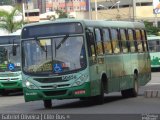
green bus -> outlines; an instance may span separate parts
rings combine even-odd
[[[15,33],[17,34],[13,34],[0,36],[0,94],[3,95],[8,95],[9,93],[10,92],[14,90],[22,90],[22,76],[21,72],[20,49],[20,32],[19,34]]]
[[[151,59],[151,68],[156,69],[160,68],[160,36],[156,36],[152,35],[151,36],[147,36],[148,41],[148,45]]]
[[[33,23],[23,27],[21,35],[21,47],[22,69],[22,81],[24,96],[26,102],[38,100],[43,100],[45,108],[52,108],[52,99],[69,99],[74,98],[87,99],[92,98],[98,104],[102,104],[104,101],[104,93],[108,93],[117,91],[121,91],[123,97],[133,97],[137,96],[138,88],[139,86],[144,85],[151,79],[150,56],[148,51],[146,33],[144,24],[139,22],[113,21],[77,20],[73,19],[60,19],[62,20],[51,21],[40,23]]]

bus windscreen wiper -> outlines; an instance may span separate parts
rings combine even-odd
[[[56,49],[59,49],[64,42],[66,41],[69,36],[70,35],[66,35],[56,47]]]

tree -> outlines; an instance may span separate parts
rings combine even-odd
[[[148,35],[158,35],[158,33],[160,30],[160,28],[156,27],[153,26],[150,22],[144,21],[144,22],[146,29]]]
[[[18,21],[15,21],[15,16],[19,14],[18,8],[12,8],[14,9],[10,12],[2,10],[0,10],[0,28],[3,29],[7,30],[9,33],[13,33],[14,32],[22,27],[23,21],[22,20]]]
[[[59,13],[59,18],[67,18],[68,17],[67,13],[61,10],[57,10],[58,15]]]

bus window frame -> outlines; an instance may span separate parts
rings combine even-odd
[[[136,31],[135,30],[137,29],[132,29],[133,33],[134,42],[135,50],[136,53],[139,53],[138,49],[138,45],[136,37]]]
[[[126,38],[127,39],[126,42],[127,42],[126,45],[127,43],[128,53],[131,53],[131,46],[129,38],[128,29],[127,27],[125,30]]]
[[[104,31],[104,30],[108,30],[109,35],[109,39],[111,40],[109,40],[111,45],[111,53],[105,53],[105,47],[104,50],[104,54],[113,54],[113,47],[112,43],[111,34],[110,28],[106,27],[102,28],[102,35]],[[102,42],[107,42],[105,41],[104,40],[104,34],[102,38],[103,40],[104,41]],[[105,44],[103,43],[103,46]]]
[[[95,46],[96,56],[104,55],[103,39],[102,32],[102,31],[100,27],[94,27],[94,36]],[[100,32],[100,35],[101,39],[102,40],[98,41],[96,39],[96,30],[97,28]],[[99,42],[101,43],[102,53],[103,54],[99,54],[97,50],[98,45],[96,44]]]
[[[121,43],[121,49],[123,54],[128,54],[130,51],[130,46],[129,48],[130,44],[129,46],[129,41],[126,28],[119,28],[119,34]],[[125,38],[126,38],[125,43],[126,41],[125,45],[126,43],[127,52],[123,52],[123,46],[122,48],[123,44],[122,46],[121,32],[120,31],[123,30],[124,30]]]
[[[141,52],[138,48],[138,42],[137,45],[137,52],[139,53],[143,53],[144,51],[143,45],[144,47],[143,42],[141,33],[141,29],[135,29],[135,37],[137,42],[140,41],[142,45],[142,50]],[[136,31],[138,30],[140,34],[140,40],[137,39],[137,37],[136,33],[137,35]]]
[[[115,54],[121,54],[122,53],[120,44],[119,39],[119,33],[118,29],[120,28],[110,27],[110,34],[112,47],[112,53]],[[119,51],[118,53],[115,53],[113,47],[113,40],[111,30],[113,30],[111,29],[116,30],[117,34],[117,39],[118,43]]]
[[[94,36],[93,32],[88,29],[86,29],[85,33],[87,46],[88,54],[89,57],[93,56],[92,50],[91,49],[91,45],[94,45],[94,55],[96,53],[95,50],[94,40]],[[90,42],[90,38],[87,37],[91,37],[88,35],[91,33],[93,38],[93,42]]]
[[[144,39],[145,43],[146,41],[146,48],[147,48],[146,52],[149,52],[149,48],[148,43],[146,30],[142,29],[144,32],[145,41]]]
[[[148,50],[145,50],[144,42],[147,41],[143,39],[142,32],[143,29],[140,29],[141,38],[142,42],[143,52],[146,52]],[[145,35],[144,36],[145,38]]]
[[[96,57],[97,55],[95,43],[95,41],[94,28],[92,27],[88,27],[85,29],[90,31],[88,32],[91,32],[93,36],[93,44],[90,44],[90,41],[88,45],[88,38],[87,41],[87,47],[90,47],[91,52],[91,56],[88,57]],[[93,45],[94,51],[95,56],[94,54],[93,56],[91,45]],[[87,32],[86,30],[85,32]],[[89,45],[91,46],[88,46]]]
[[[134,29],[130,28],[127,28],[127,34],[128,36],[129,46],[130,44],[129,48],[130,46],[130,51],[128,52],[133,53],[137,53],[136,47],[135,44],[135,34]],[[134,45],[134,52],[131,51],[131,40],[129,38],[129,33],[128,35],[129,32],[128,31],[131,30],[132,32],[133,41],[132,41]]]

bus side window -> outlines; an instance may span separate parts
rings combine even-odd
[[[147,45],[147,41],[146,37],[145,30],[141,30],[142,39],[144,44],[144,50],[147,51],[148,51]]]
[[[103,43],[104,47],[104,50],[106,54],[112,54],[112,48],[110,36],[109,31],[109,29],[103,29],[103,37],[104,45]]]
[[[135,34],[137,43],[138,52],[143,52],[143,49],[141,35],[140,30],[135,30]]]
[[[157,45],[156,44],[156,40],[150,40],[152,41],[148,41],[149,49],[150,52],[156,52]]]
[[[98,55],[102,55],[103,53],[102,40],[101,33],[100,29],[96,28],[95,30],[95,34],[96,46],[96,50]]]
[[[111,36],[112,40],[113,52],[116,53],[120,53],[120,50],[118,38],[118,33],[117,29],[111,29]]]
[[[130,50],[131,52],[135,52],[136,51],[134,41],[134,37],[133,30],[132,29],[128,29],[128,36],[130,44]]]
[[[128,49],[129,44],[128,46],[127,43],[129,41],[127,41],[125,29],[120,29],[120,37],[122,44],[122,49],[123,53],[128,53],[129,50]]]
[[[159,52],[160,50],[160,42],[158,38],[156,42],[157,47],[156,52]]]
[[[88,51],[89,56],[95,56],[95,46],[94,37],[92,32],[87,31],[86,34],[87,43]]]

